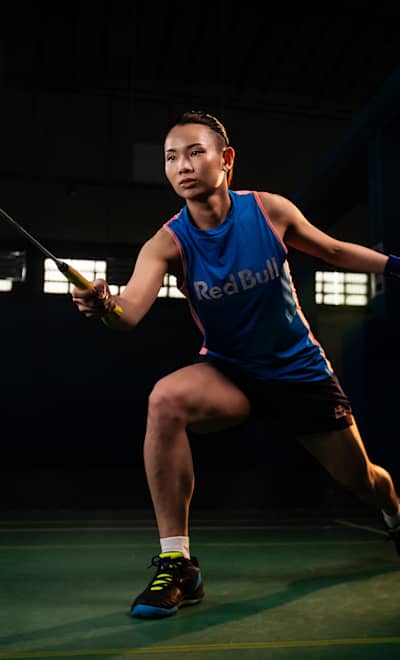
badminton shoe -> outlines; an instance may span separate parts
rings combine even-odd
[[[398,525],[392,528],[386,525],[387,541],[393,541],[398,555],[400,556],[400,525]]]
[[[158,618],[165,617],[175,614],[181,606],[198,604],[204,598],[204,587],[199,565],[196,558],[187,559],[179,552],[162,553],[152,558],[151,565],[156,567],[155,575],[147,587],[133,602],[130,611],[131,616],[143,618]]]

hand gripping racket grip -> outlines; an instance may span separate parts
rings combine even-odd
[[[89,281],[80,273],[70,265],[63,262],[62,265],[62,271],[64,275],[72,284],[78,288],[83,289],[88,289],[93,288],[93,284]],[[117,320],[122,317],[123,312],[122,308],[118,305],[116,305],[113,310],[108,311],[104,316],[107,319],[113,320]]]

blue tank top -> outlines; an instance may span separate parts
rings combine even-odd
[[[224,222],[216,228],[207,230],[199,229],[191,220],[186,205],[164,225],[177,244],[181,255],[184,279],[181,289],[188,301],[192,315],[203,335],[204,339],[200,354],[223,360],[265,381],[315,381],[327,378],[334,372],[320,344],[315,338],[301,310],[292,280],[287,258],[287,250],[266,214],[258,193],[251,191],[229,191],[232,206]]]

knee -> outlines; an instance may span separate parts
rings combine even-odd
[[[156,383],[150,394],[148,401],[148,415],[153,419],[161,418],[165,422],[169,420],[184,420],[187,415],[186,411],[187,407],[185,393],[180,386],[170,382],[168,378],[164,378]]]

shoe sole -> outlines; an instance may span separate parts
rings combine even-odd
[[[136,605],[131,611],[130,614],[132,617],[139,618],[163,618],[174,615],[180,607],[189,606],[193,605],[198,604],[202,601],[202,598],[198,598],[194,599],[183,599],[180,604],[169,609],[159,608],[152,606],[141,604]]]

